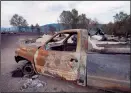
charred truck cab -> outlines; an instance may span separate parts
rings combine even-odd
[[[103,75],[101,77],[94,74],[96,76],[92,76],[94,75],[89,73],[91,73],[88,69],[88,64],[91,64],[87,62],[88,48],[88,31],[85,29],[70,29],[72,30],[67,30],[61,31],[56,34],[48,40],[45,44],[38,48],[39,47],[26,47],[24,46],[19,48],[15,51],[16,57],[15,55],[16,62],[18,62],[22,60],[27,60],[32,66],[35,72],[36,73],[49,76],[62,78],[66,80],[77,82],[77,84],[84,86],[88,85],[102,88],[109,89],[113,89],[112,87],[114,84],[116,88],[121,89],[119,88],[123,88],[127,91],[131,90],[130,89],[129,84],[130,84],[128,79],[124,80],[117,80],[112,78],[113,76],[110,78],[107,77]],[[95,84],[96,81],[99,84]],[[108,85],[105,84],[107,83]]]

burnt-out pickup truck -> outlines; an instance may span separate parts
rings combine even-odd
[[[42,45],[40,46],[37,45],[33,46],[22,46],[16,49],[15,54],[15,59],[17,63],[22,63],[24,64],[22,68],[22,70],[24,74],[33,75],[34,73],[51,76],[53,77],[57,77],[70,81],[77,83],[78,85],[85,86],[92,86],[106,90],[115,90],[130,91],[130,62],[128,59],[129,54],[128,56],[127,54],[126,57],[121,63],[121,57],[125,56],[126,55],[122,55],[122,56],[118,54],[114,55],[115,54],[98,54],[100,53],[95,54],[89,50],[92,50],[91,46],[88,41],[88,31],[84,29],[69,29],[71,30],[66,30],[58,32],[58,33],[53,36]],[[97,57],[103,55],[106,57]],[[110,57],[109,58],[109,59],[106,58]],[[26,61],[21,61],[24,60]]]

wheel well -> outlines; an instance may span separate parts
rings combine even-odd
[[[26,60],[27,64],[32,64],[36,73],[37,73],[35,66],[35,63],[31,63],[30,61],[23,57],[19,56],[15,56],[15,60],[18,64],[20,62],[21,63],[20,61],[23,61],[22,63],[26,61],[24,61],[22,60]]]
[[[19,56],[15,56],[15,60],[17,63],[23,60],[27,60],[30,64],[30,61],[23,57]]]

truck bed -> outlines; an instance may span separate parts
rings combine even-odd
[[[112,75],[111,78],[114,74],[114,78],[115,78],[119,76],[119,80],[120,78],[123,79],[129,79],[129,76],[126,75],[129,75],[130,67],[130,55],[126,54],[102,54],[94,53],[90,53],[88,54],[87,55],[87,65],[88,63],[87,68],[88,74],[94,75],[98,75],[97,74],[102,76],[103,74],[104,76],[104,72],[109,78],[111,74]],[[102,74],[102,70],[104,71]],[[121,73],[121,77],[120,75]]]
[[[130,59],[130,55],[128,54],[105,54],[91,53],[91,52],[87,54],[87,84],[90,85],[96,86],[111,87],[115,87],[115,88],[119,85],[121,86],[122,84],[122,88],[123,90],[126,85],[126,88],[130,86]],[[104,79],[108,81],[110,83],[108,84],[104,82]],[[102,78],[100,79],[98,81],[98,78]],[[111,82],[111,81],[113,81],[112,85]],[[105,83],[101,83],[102,82],[103,82]],[[115,84],[114,82],[115,80]]]

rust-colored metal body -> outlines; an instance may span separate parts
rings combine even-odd
[[[126,91],[130,91],[130,86],[129,77],[127,78],[125,78],[121,76],[120,75],[120,79],[117,72],[115,76],[115,74],[114,73],[119,71],[114,71],[116,70],[115,68],[112,74],[105,69],[109,69],[109,67],[105,68],[107,67],[105,66],[103,71],[106,70],[106,72],[107,73],[104,72],[102,73],[101,69],[100,69],[96,67],[100,67],[97,65],[103,65],[100,63],[101,64],[98,63],[88,62],[88,34],[87,30],[83,29],[73,29],[69,30],[66,30],[59,32],[49,39],[45,44],[38,48],[36,47],[21,47],[19,48],[15,51],[16,57],[21,57],[31,62],[34,68],[35,72],[36,72],[43,75],[48,75],[54,77],[60,77],[65,79],[66,80],[78,82],[76,83],[83,86],[89,85],[92,86],[99,87],[107,89],[114,89],[114,88]],[[54,37],[55,38],[60,35],[64,35],[62,34],[67,34],[68,36],[63,39],[63,41],[58,43],[54,41]],[[76,35],[77,39],[76,43],[69,43],[67,42],[69,38],[71,38],[72,35]],[[91,72],[93,71],[98,71],[96,72]],[[114,64],[115,65],[116,65],[115,61]],[[117,69],[117,70],[121,69],[119,68]],[[127,76],[129,76],[129,73],[128,74]],[[117,79],[116,77],[117,75]]]

